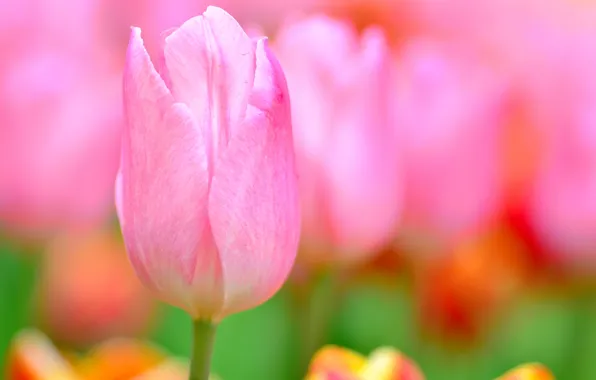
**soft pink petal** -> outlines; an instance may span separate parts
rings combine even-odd
[[[398,91],[396,103],[398,121],[397,125],[406,174],[406,223],[409,228],[424,231],[442,239],[452,240],[462,234],[477,230],[493,220],[503,201],[499,132],[505,120],[505,104],[507,93],[507,81],[494,72],[472,53],[446,45],[424,40],[414,40],[405,48],[400,60]]]
[[[166,63],[165,52],[166,38],[167,38],[178,29],[177,27],[175,28],[171,28],[164,31],[160,34],[160,47],[157,55],[155,67],[157,71],[161,77],[168,88],[172,90],[172,83],[168,69]]]
[[[215,263],[211,268],[210,300],[205,300],[203,304],[219,302],[221,288],[216,280],[220,278],[217,253],[204,235],[208,228],[206,205],[208,190],[208,178],[204,139],[188,108],[184,104],[175,103],[163,81],[155,70],[143,46],[139,29],[133,29],[124,76],[124,103],[128,126],[123,138],[122,164],[121,168],[122,204],[120,212],[124,219],[123,232],[131,260],[142,279],[147,281],[146,274],[150,276],[150,285],[171,302],[194,314],[193,301],[188,289],[193,279],[199,253],[202,261],[209,260]]]
[[[536,40],[532,47],[532,51],[542,63],[538,68],[528,62],[526,79],[527,91],[531,97],[532,103],[531,114],[533,119],[539,121],[543,138],[542,157],[528,203],[530,221],[542,243],[565,263],[573,265],[584,270],[594,266],[594,254],[596,250],[596,60],[596,53],[592,47],[596,29],[592,26],[588,28],[568,30],[559,27],[553,34],[558,38],[547,41]]]
[[[0,218],[10,231],[29,236],[46,236],[60,229],[88,227],[108,218],[113,208],[113,184],[118,165],[122,121],[121,108],[121,73],[114,72],[96,55],[80,55],[71,50],[19,38],[18,50],[4,45],[2,52],[6,58],[0,62],[0,149],[0,193]]]
[[[220,8],[209,6],[204,14],[209,23],[213,36],[218,46],[220,55],[218,68],[225,75],[226,81],[223,91],[226,95],[221,97],[219,105],[221,112],[227,112],[228,133],[233,136],[235,127],[244,119],[249,96],[255,80],[255,46],[253,41],[233,17]]]
[[[254,46],[251,40],[234,19],[224,11],[215,7],[208,7],[203,15],[190,19],[166,38],[165,59],[172,83],[171,87],[174,97],[190,107],[199,125],[208,137],[210,144],[211,164],[217,156],[217,151],[226,146],[231,133],[244,117],[249,95],[253,84],[255,67]]]
[[[115,182],[115,188],[114,186],[115,194],[114,200],[115,202],[116,210],[119,222],[122,228],[125,223],[124,215],[122,211],[123,207],[123,195],[122,176],[121,171],[118,171]]]
[[[335,126],[334,117],[335,103],[338,98],[337,89],[337,78],[355,55],[358,43],[355,32],[348,23],[340,22],[324,16],[315,16],[302,20],[288,23],[276,37],[275,50],[285,71],[292,99],[293,137],[296,151],[297,165],[300,176],[300,192],[302,208],[303,236],[319,241],[329,239],[331,223],[327,211],[328,197],[332,196],[327,189],[326,171],[321,164],[325,159]]]
[[[320,161],[330,137],[330,131],[334,128],[333,115],[337,76],[340,75],[356,52],[358,42],[349,24],[336,21],[324,16],[317,16],[298,22],[289,24],[279,34],[276,40],[275,49],[286,74],[292,98],[293,121],[295,126],[293,130],[299,161],[316,161]]]
[[[344,259],[362,257],[390,242],[396,230],[402,202],[401,174],[399,170],[397,152],[390,115],[389,101],[392,97],[391,90],[391,73],[388,48],[382,34],[372,30],[367,32],[362,43],[362,51],[359,61],[353,62],[353,66],[344,70],[346,75],[339,89],[338,104],[334,122],[336,126],[327,147],[327,155],[324,163],[327,173],[329,190],[333,195],[328,197],[328,204],[333,230],[333,243],[340,249],[350,249],[351,252],[344,252]]]
[[[287,76],[292,98],[292,119],[300,181],[303,216],[303,236],[305,241],[332,246],[342,259],[353,261],[369,254],[393,236],[401,206],[401,184],[390,110],[390,75],[388,47],[381,30],[369,29],[360,37],[352,25],[323,16],[315,16],[289,25],[280,33],[276,43]]]
[[[286,279],[295,259],[300,230],[299,204],[293,150],[288,94],[284,76],[279,64],[266,48],[264,39],[257,42],[257,69],[249,113],[246,120],[223,153],[215,170],[209,201],[209,214],[216,243],[220,252],[225,288],[225,304],[221,316],[253,307],[263,302],[274,294]]]

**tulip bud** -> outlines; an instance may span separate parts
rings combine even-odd
[[[422,231],[425,236],[423,241],[429,241],[427,234],[437,240],[439,244],[451,243],[462,235],[478,231],[492,221],[502,204],[502,188],[500,168],[500,139],[501,127],[505,119],[506,82],[475,56],[465,51],[423,40],[413,40],[405,47],[399,58],[398,94],[395,100],[398,136],[404,163],[406,208],[404,212],[404,226],[416,236]]]
[[[422,373],[416,364],[399,352],[391,348],[380,348],[372,352],[370,356],[367,364],[360,375],[363,380],[424,380]]]
[[[292,113],[303,210],[303,231],[304,255],[300,257],[311,263],[362,260],[385,245],[393,238],[401,207],[401,185],[392,123],[390,54],[384,35],[380,29],[370,28],[359,37],[353,25],[323,16],[315,16],[290,24],[281,31],[275,45],[288,77],[288,83],[292,96]],[[320,256],[318,247],[326,248],[325,254]]]
[[[131,379],[142,373],[161,365],[168,360],[166,354],[159,348],[149,344],[131,339],[117,338],[112,338],[101,343],[96,346],[87,354],[82,358],[76,361],[76,369],[81,378],[88,380]]]
[[[423,380],[424,376],[416,364],[399,352],[391,348],[380,348],[376,350],[367,358],[353,351],[339,347],[333,346],[327,346],[318,351],[312,360],[306,380]]]
[[[95,55],[81,57],[68,51],[23,42],[20,46],[28,48],[13,55],[0,66],[0,212],[0,224],[23,237],[31,238],[44,237],[60,230],[94,226],[106,219],[113,210],[113,185],[118,166],[122,117],[118,101],[118,76]],[[95,41],[85,41],[91,45]]]
[[[550,371],[550,370],[541,364],[526,364],[518,367],[508,372],[496,380],[553,380],[555,379],[554,375]]]
[[[571,31],[564,28],[555,29],[557,38],[553,41],[533,47],[538,65],[527,63],[526,90],[530,95],[528,107],[533,121],[538,125],[543,136],[543,151],[529,196],[528,209],[529,220],[543,246],[556,260],[577,272],[593,272],[596,267],[594,256],[596,248],[596,174],[596,54],[592,48],[595,32],[593,21],[589,28],[575,28]]]
[[[325,346],[318,351],[314,356],[310,365],[307,380],[324,380],[337,378],[344,379],[358,379],[357,375],[366,364],[366,358],[360,354],[344,348],[333,346]]]
[[[133,378],[132,380],[184,380],[188,379],[188,364],[184,362],[174,359],[170,359],[155,367]]]
[[[46,336],[35,330],[27,330],[18,334],[13,341],[8,362],[7,380],[78,380],[79,378],[75,371]]]
[[[138,275],[147,286],[168,302],[184,309],[194,318],[218,320],[229,314],[254,307],[271,297],[284,282],[294,262],[299,237],[300,221],[297,181],[295,172],[289,98],[283,71],[268,47],[266,38],[251,40],[234,19],[222,9],[209,7],[202,15],[189,20],[166,36],[161,58],[152,63],[144,47],[140,29],[132,28],[124,76],[124,105],[127,123],[123,137],[122,161],[117,186],[117,200],[122,230],[130,259]]]

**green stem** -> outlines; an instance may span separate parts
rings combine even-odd
[[[193,322],[193,347],[190,368],[190,375],[189,380],[208,380],[210,375],[211,358],[217,325],[210,321],[202,320],[197,320]]]
[[[305,370],[309,363],[311,356],[316,349],[320,341],[321,325],[321,320],[317,318],[314,298],[315,294],[316,285],[313,281],[309,283],[295,295],[295,313],[298,317],[299,350],[298,357],[298,378],[302,378],[305,374]]]
[[[575,291],[578,292],[573,295],[574,318],[571,333],[571,343],[565,366],[565,371],[564,373],[575,379],[583,378],[583,372],[582,364],[585,359],[585,352],[589,352],[590,340],[590,330],[592,325],[593,317],[592,311],[593,299],[589,290],[581,288]]]
[[[298,356],[298,378],[303,378],[314,353],[326,343],[334,314],[341,300],[343,280],[342,271],[338,270],[334,270],[327,273],[325,286],[320,287],[320,276],[312,276],[307,283],[295,289],[294,298],[295,313],[298,317],[298,332],[300,335],[300,348]]]

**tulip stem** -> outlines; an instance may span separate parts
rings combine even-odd
[[[323,279],[318,276],[312,276],[307,283],[300,287],[295,295],[295,311],[299,318],[299,332],[301,341],[298,359],[298,368],[299,378],[303,378],[314,353],[326,343],[331,325],[332,320],[341,300],[343,294],[344,276],[343,270],[338,269],[327,272],[321,288],[321,280]]]
[[[590,347],[590,335],[591,323],[593,319],[593,299],[592,294],[589,289],[582,288],[575,290],[578,292],[572,296],[573,298],[574,318],[572,323],[571,336],[570,340],[573,348],[567,356],[568,357],[564,373],[569,374],[573,378],[584,378],[584,369],[581,365],[586,361],[584,353],[589,351]]]
[[[193,344],[191,361],[190,366],[190,373],[189,380],[208,380],[210,375],[211,358],[217,325],[210,321],[202,320],[197,320],[193,322]]]

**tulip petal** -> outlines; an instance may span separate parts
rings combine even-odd
[[[321,348],[314,355],[309,366],[307,379],[316,379],[321,378],[326,379],[333,378],[332,375],[336,375],[338,378],[347,379],[357,378],[357,374],[365,368],[367,364],[367,358],[356,352],[337,346],[329,345]]]
[[[226,146],[233,129],[240,124],[245,115],[249,95],[253,84],[255,67],[254,46],[251,40],[232,16],[219,8],[209,6],[203,15],[190,19],[166,38],[165,51],[165,60],[171,80],[171,87],[174,97],[190,107],[199,125],[209,137],[211,161],[217,156],[217,151]]]
[[[408,380],[424,380],[425,378],[417,364],[395,349],[388,347],[383,347],[377,349],[370,354],[367,364],[360,373],[360,378],[363,380],[391,379]]]
[[[555,380],[554,376],[550,370],[542,364],[538,363],[531,363],[527,364],[521,365],[509,371],[505,374],[496,380]]]
[[[228,123],[230,136],[234,134],[235,128],[244,119],[250,95],[254,84],[256,63],[255,50],[255,45],[251,37],[247,34],[233,17],[219,7],[209,6],[204,14],[209,23],[214,37],[217,42],[221,56],[218,63],[226,80],[222,89],[225,95],[220,104],[220,112],[228,112]]]
[[[121,211],[123,207],[122,202],[123,195],[122,180],[122,175],[120,169],[117,173],[115,183],[115,198],[114,198],[116,209],[117,215],[121,226],[123,226],[125,222],[124,216],[122,211]]]
[[[221,156],[215,169],[209,200],[209,215],[215,241],[220,253],[225,291],[222,316],[256,306],[274,294],[286,279],[293,264],[297,249],[300,226],[299,206],[289,106],[289,98],[284,76],[278,62],[271,55],[265,44],[265,39],[257,42],[257,68],[251,102],[246,120]]]
[[[163,81],[153,66],[140,38],[140,30],[135,28],[132,33],[124,77],[124,103],[128,126],[123,135],[121,178],[120,214],[123,218],[122,228],[131,261],[143,281],[173,303],[188,310],[191,303],[187,292],[182,291],[193,279],[197,262],[197,252],[201,251],[201,260],[208,260],[216,264],[211,265],[213,273],[209,279],[218,278],[219,264],[216,251],[204,245],[210,245],[211,239],[203,238],[208,229],[206,205],[209,181],[204,139],[188,107],[179,103],[175,103]],[[212,280],[210,291],[219,287]],[[212,296],[217,299],[217,290]]]
[[[172,83],[168,69],[166,64],[165,53],[165,47],[166,39],[179,28],[170,28],[160,33],[160,48],[156,60],[155,66],[158,73],[159,73],[167,87],[171,92],[172,87]]]
[[[344,257],[356,260],[368,257],[369,253],[388,243],[393,235],[398,222],[401,209],[401,179],[398,166],[398,159],[389,111],[390,107],[387,101],[391,98],[389,80],[391,73],[388,48],[383,35],[374,30],[368,30],[362,42],[362,49],[359,62],[345,71],[343,81],[347,90],[337,96],[341,112],[337,112],[335,119],[336,126],[327,145],[326,157],[324,161],[327,174],[327,185],[333,196],[328,198],[328,204],[335,243],[340,248],[350,248],[351,252],[343,252]]]

